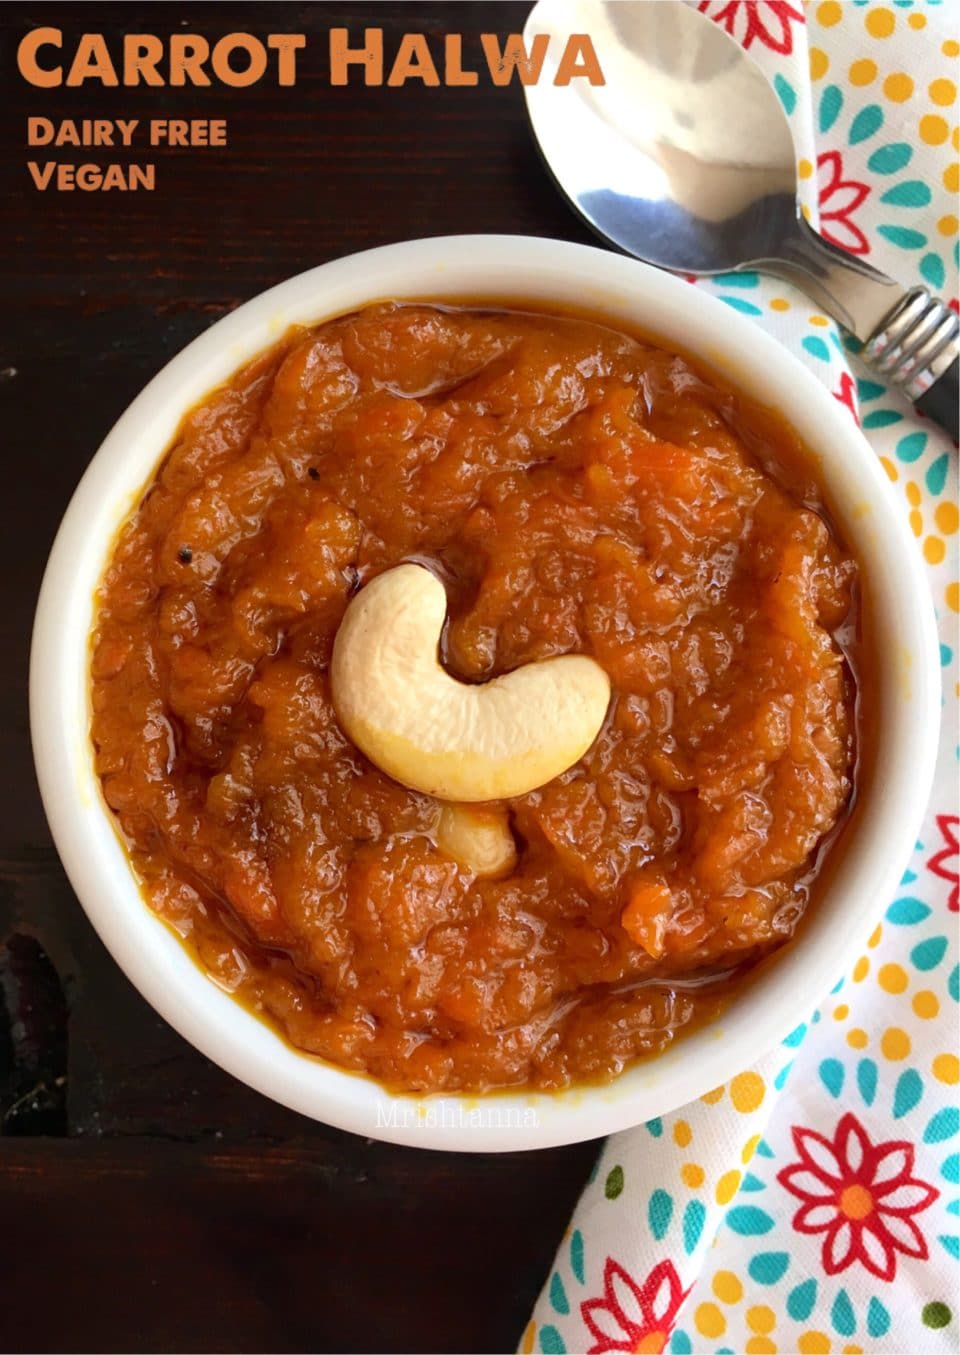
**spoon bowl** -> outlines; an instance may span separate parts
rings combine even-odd
[[[557,182],[592,228],[624,251],[671,270],[702,274],[728,271],[773,252],[796,218],[796,179],[793,141],[776,93],[755,64],[742,59],[741,49],[723,30],[676,0],[592,5],[591,35],[601,58],[607,84],[595,87],[581,81],[558,87],[546,80],[527,87],[527,99],[541,150]],[[562,11],[552,3],[531,15],[530,34],[540,31],[539,22],[562,26]]]

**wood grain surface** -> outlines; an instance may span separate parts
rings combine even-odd
[[[32,773],[26,691],[30,626],[44,563],[60,517],[97,445],[133,396],[174,353],[219,316],[265,287],[307,267],[370,245],[454,231],[500,231],[586,239],[538,162],[518,88],[330,88],[324,57],[329,26],[383,27],[388,52],[404,31],[463,33],[465,55],[480,57],[479,33],[519,31],[526,3],[9,5],[0,6],[3,238],[0,409],[8,518],[0,538],[1,768],[0,877],[0,1349],[11,1351],[506,1351],[514,1348],[597,1146],[500,1157],[434,1154],[373,1143],[308,1121],[244,1088],[192,1050],[148,1008],[109,958],[75,899],[52,846]],[[265,80],[247,89],[31,89],[16,72],[16,47],[25,31],[40,24],[60,27],[66,48],[83,31],[106,32],[114,47],[123,32],[304,32],[309,43],[294,89]],[[106,160],[107,152],[26,148],[27,117],[227,117],[227,149],[157,151],[154,193],[42,193],[32,186],[26,160]]]

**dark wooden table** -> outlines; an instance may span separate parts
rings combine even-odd
[[[136,392],[175,352],[224,312],[291,273],[357,249],[412,237],[464,231],[498,231],[586,238],[549,183],[530,138],[519,88],[331,88],[326,78],[326,31],[332,25],[383,27],[389,52],[403,31],[464,35],[465,56],[480,57],[479,32],[520,30],[527,4],[95,4],[0,7],[4,233],[0,394],[7,522],[0,536],[1,765],[4,779],[0,844],[0,1344],[4,1351],[508,1351],[516,1344],[595,1152],[595,1145],[502,1157],[434,1154],[375,1143],[314,1124],[263,1099],[204,1060],[153,1013],[110,960],[79,907],[55,855],[35,786],[29,742],[26,678],[32,612],[50,542],[78,479],[106,432]],[[292,90],[267,80],[246,89],[32,89],[16,73],[16,46],[28,27],[61,26],[67,46],[82,31],[126,32],[304,32],[310,42]],[[155,193],[40,193],[30,183],[27,159],[104,160],[104,151],[26,149],[26,118],[228,117],[229,148],[158,153]]]

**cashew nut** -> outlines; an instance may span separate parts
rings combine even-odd
[[[332,701],[344,731],[372,762],[404,785],[449,801],[489,801],[525,794],[563,772],[584,754],[600,730],[610,698],[610,682],[604,670],[588,656],[568,655],[526,665],[480,686],[458,682],[439,663],[438,647],[446,613],[446,595],[442,583],[422,565],[404,564],[375,577],[349,604],[335,640],[331,666]]]
[[[507,874],[515,864],[517,857],[516,848],[505,808],[456,804],[446,804],[441,807],[435,832],[437,845],[462,866],[478,876],[485,877]]]

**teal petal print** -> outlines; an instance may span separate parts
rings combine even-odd
[[[549,1299],[554,1310],[563,1316],[569,1315],[570,1306],[560,1274],[554,1271],[549,1288]]]
[[[820,99],[819,112],[819,130],[823,133],[828,132],[833,126],[843,109],[843,95],[841,89],[835,85],[828,85],[824,89]]]
[[[914,1069],[907,1069],[898,1078],[895,1090],[893,1108],[893,1119],[899,1119],[914,1109],[921,1099],[923,1094],[923,1081],[919,1073]]]
[[[570,1260],[572,1272],[581,1285],[585,1282],[584,1251],[584,1242],[582,1233],[579,1229],[575,1229],[571,1237],[570,1250]]]
[[[748,315],[755,316],[761,316],[763,313],[761,308],[752,303],[747,301],[740,297],[722,295],[718,298],[732,308]]]
[[[819,1067],[820,1078],[827,1090],[835,1099],[839,1097],[843,1089],[845,1073],[843,1064],[835,1058],[823,1059]]]
[[[885,204],[916,208],[927,206],[931,200],[931,192],[928,186],[920,180],[906,180],[888,189],[881,197],[880,201]]]
[[[923,248],[927,243],[927,237],[921,232],[907,228],[889,225],[881,225],[877,227],[878,233],[894,244],[904,249],[916,249]]]
[[[889,426],[902,420],[902,414],[896,411],[883,409],[868,412],[864,417],[862,423],[863,429],[874,429]]]
[[[931,494],[936,495],[942,494],[946,484],[949,465],[949,457],[947,453],[942,453],[928,468],[925,475],[925,483]]]
[[[547,1324],[540,1329],[539,1338],[542,1355],[567,1355],[567,1348],[558,1330],[554,1326]]]
[[[869,170],[875,173],[885,175],[897,172],[908,164],[913,154],[913,149],[909,144],[900,142],[881,147],[874,151],[867,162]]]
[[[803,1322],[807,1320],[812,1312],[816,1301],[817,1293],[817,1281],[812,1278],[797,1286],[788,1294],[786,1307],[788,1314],[794,1321]]]
[[[706,1208],[699,1200],[692,1200],[687,1204],[683,1217],[683,1232],[684,1248],[688,1255],[694,1251],[702,1233],[706,1217]]]
[[[890,1314],[881,1301],[874,1296],[869,1303],[867,1313],[867,1330],[869,1335],[874,1338],[883,1337],[888,1331],[891,1324]]]
[[[878,1079],[878,1072],[876,1063],[867,1057],[859,1061],[857,1068],[857,1082],[860,1093],[865,1103],[868,1107],[872,1105],[875,1098]]]
[[[914,925],[924,920],[930,915],[931,909],[927,904],[918,899],[911,897],[905,897],[897,900],[888,907],[886,915],[887,920],[896,925]]]
[[[852,122],[849,133],[849,141],[852,146],[872,137],[883,125],[883,111],[879,105],[873,104],[862,108]]]
[[[896,444],[895,451],[897,458],[904,462],[911,463],[917,460],[922,454],[926,447],[928,439],[927,434],[923,432],[914,432],[899,439]]]
[[[749,289],[759,287],[759,274],[754,271],[745,271],[721,274],[714,276],[712,281],[722,285]]]
[[[931,1119],[923,1135],[923,1141],[928,1144],[942,1142],[956,1135],[960,1130],[960,1110],[954,1106],[948,1106],[937,1112]]]
[[[648,1221],[651,1232],[657,1241],[661,1241],[668,1229],[672,1218],[673,1210],[673,1199],[667,1192],[661,1189],[657,1189],[651,1195],[648,1206]]]
[[[748,1270],[751,1277],[757,1284],[770,1285],[778,1283],[783,1277],[791,1263],[787,1252],[767,1252],[756,1254],[749,1263]]]
[[[773,86],[787,114],[792,114],[796,106],[797,98],[796,92],[791,84],[778,72],[774,77]]]
[[[819,360],[827,362],[830,358],[830,354],[829,349],[826,343],[821,337],[814,335],[808,335],[802,341],[802,346],[804,350]]]
[[[927,253],[920,261],[919,268],[922,276],[929,285],[938,289],[943,288],[946,278],[946,274],[944,264],[938,255],[934,253]]]
[[[841,1289],[834,1301],[831,1311],[831,1320],[835,1329],[841,1336],[848,1337],[854,1334],[856,1330],[856,1320],[852,1304],[845,1290]]]
[[[923,972],[930,971],[938,966],[946,953],[948,942],[946,937],[941,936],[929,938],[915,946],[910,954],[911,961],[915,967]]]
[[[735,1232],[744,1236],[764,1235],[774,1228],[774,1220],[769,1214],[755,1206],[737,1206],[729,1211],[726,1221],[730,1228]]]

